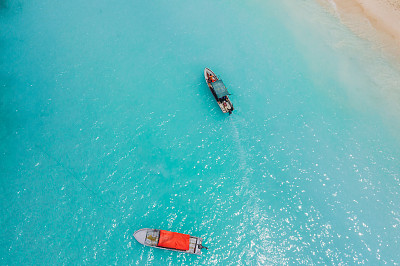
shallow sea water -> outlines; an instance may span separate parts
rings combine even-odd
[[[1,218],[0,257],[2,265],[41,264],[131,264],[148,265],[207,264],[224,265],[287,264],[367,264],[400,263],[398,250],[400,238],[400,148],[398,96],[399,73],[393,63],[366,42],[354,36],[328,12],[310,0],[297,3],[270,1],[154,1],[150,3],[129,0],[105,1],[4,1],[0,2],[0,75],[1,101],[0,126]],[[158,228],[201,236],[209,248],[201,257],[143,247],[132,237],[134,231],[143,227]],[[232,116],[221,113],[204,81],[203,67],[209,67],[221,76],[232,95],[231,99],[236,109]]]

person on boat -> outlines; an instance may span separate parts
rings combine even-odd
[[[209,77],[209,81],[210,83],[215,82],[215,79],[213,75],[209,74],[208,73]]]

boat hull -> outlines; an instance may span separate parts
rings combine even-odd
[[[147,246],[162,249],[173,251],[175,251],[192,254],[200,255],[202,254],[200,246],[201,246],[203,239],[199,237],[191,236],[190,235],[189,246],[189,250],[180,250],[176,249],[157,246],[158,240],[157,232],[159,234],[160,229],[142,228],[144,229],[137,230],[134,234],[135,239],[141,244]]]
[[[220,108],[223,113],[227,113],[231,114],[234,109],[233,105],[227,95],[223,98],[225,99],[219,99],[212,85],[212,81],[211,83],[208,76],[212,76],[217,82],[219,80],[217,76],[213,71],[208,68],[205,68],[204,73],[205,80],[216,101]]]

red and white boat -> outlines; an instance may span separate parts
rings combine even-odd
[[[206,247],[202,246],[203,239],[199,237],[191,236],[187,234],[178,233],[169,231],[156,229],[145,228],[137,231],[134,234],[135,239],[140,243],[147,246],[163,249],[182,252],[199,255],[203,252],[201,250]]]

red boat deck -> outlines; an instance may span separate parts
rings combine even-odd
[[[163,230],[160,230],[160,234],[158,244],[158,246],[162,247],[175,249],[182,250],[189,250],[190,236],[186,234],[177,233]]]

